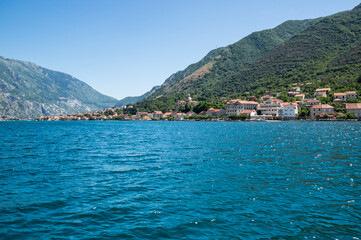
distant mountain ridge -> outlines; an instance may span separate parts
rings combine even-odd
[[[156,86],[151,89],[151,90],[140,96],[129,96],[122,99],[118,101],[114,107],[120,107],[125,106],[129,104],[134,104],[141,101],[142,100],[147,96],[148,96],[150,92],[151,92],[160,86]]]
[[[46,115],[60,115],[87,112],[114,106],[118,100],[104,95],[95,90],[85,83],[67,74],[50,70],[39,66],[30,62],[16,60],[0,57],[0,117],[5,118],[34,118]]]

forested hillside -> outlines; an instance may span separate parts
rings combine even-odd
[[[317,87],[330,87],[334,90],[361,90],[360,84],[361,64],[361,7],[360,5],[351,10],[316,20],[294,21],[288,21],[273,29],[254,33],[236,43],[225,48],[221,48],[213,51],[199,63],[201,67],[191,74],[182,78],[178,76],[186,72],[180,72],[170,78],[160,87],[148,95],[146,99],[136,105],[140,109],[151,111],[161,109],[170,108],[175,105],[178,99],[185,99],[186,94],[190,92],[195,100],[206,100],[223,96],[238,96],[245,92],[255,95],[261,95],[270,90],[281,92],[287,92],[292,83],[313,83],[303,88],[303,92],[310,93]]]

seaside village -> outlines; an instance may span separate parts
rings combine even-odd
[[[187,101],[178,101],[177,107],[173,111],[167,112],[155,111],[151,113],[145,112],[137,112],[133,116],[126,110],[134,107],[130,105],[117,108],[110,108],[90,113],[59,116],[53,116],[41,117],[37,120],[49,121],[74,120],[138,120],[142,121],[161,120],[176,120],[178,121],[185,120],[245,120],[255,121],[268,120],[335,120],[356,119],[361,120],[361,103],[357,103],[357,91],[351,91],[333,94],[332,105],[328,104],[322,104],[320,99],[325,98],[330,96],[331,88],[324,88],[316,89],[312,98],[305,99],[306,94],[300,92],[300,84],[293,84],[287,95],[297,100],[293,102],[285,102],[277,98],[280,94],[269,91],[263,96],[258,99],[254,96],[248,96],[248,100],[236,99],[229,99],[222,97],[218,100],[223,103],[223,107],[216,109],[211,107],[206,110],[196,113],[193,111],[184,112],[185,106],[193,108],[197,106],[199,102],[193,101],[189,93]],[[334,106],[340,106],[336,110]]]

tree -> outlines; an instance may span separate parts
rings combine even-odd
[[[348,112],[347,114],[346,112],[347,119],[357,119],[357,117],[355,113],[353,112]]]
[[[310,108],[308,107],[302,107],[299,113],[298,114],[299,117],[303,117],[310,116]]]
[[[200,101],[195,107],[194,105],[193,111],[198,114],[203,111],[207,111],[209,108],[209,103],[208,103],[204,101]]]
[[[345,114],[341,114],[343,113],[339,114],[336,116],[336,119],[347,119],[347,115]]]

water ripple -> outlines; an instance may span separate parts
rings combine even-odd
[[[361,124],[357,122],[262,122],[258,123],[228,122],[0,122],[0,239],[320,239],[358,239],[361,234],[361,170]]]

